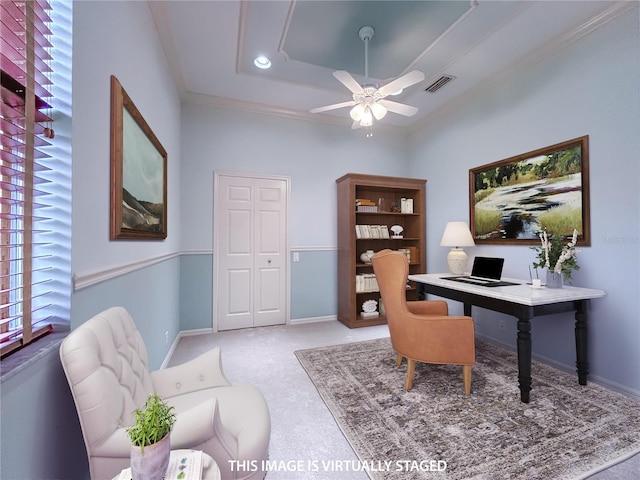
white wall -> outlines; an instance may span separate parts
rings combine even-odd
[[[170,347],[167,337],[172,341],[180,331],[179,259],[171,256],[179,254],[181,237],[180,224],[180,101],[147,2],[74,1],[73,86],[73,193],[72,270],[77,282],[72,298],[71,325],[73,329],[102,310],[116,304],[125,307],[135,320],[147,344],[151,368],[158,368]],[[167,235],[166,240],[110,240],[110,75],[116,76],[168,154]],[[86,278],[94,274],[101,280],[100,276],[142,262],[155,260],[164,262],[87,287]]]
[[[430,272],[446,271],[446,249],[438,246],[446,221],[469,220],[468,189],[468,169],[584,135],[590,135],[591,244],[577,257],[581,269],[574,274],[574,285],[602,289],[608,293],[606,298],[593,301],[590,316],[590,363],[593,376],[614,386],[640,394],[640,351],[637,347],[640,336],[639,306],[640,238],[639,224],[640,212],[640,135],[640,101],[639,25],[637,10],[592,33],[552,56],[531,66],[526,70],[479,89],[439,115],[438,120],[412,135],[411,174],[428,178],[427,221],[428,268]],[[573,318],[570,314],[533,319],[533,352],[574,370]],[[535,254],[526,246],[478,246],[467,250],[471,257],[480,254],[505,257],[505,275],[526,278]],[[501,341],[515,345],[515,322],[509,321],[506,333],[497,330],[498,314],[480,310],[475,315],[481,320],[478,331]]]
[[[374,132],[374,138],[366,139],[363,131],[354,131],[347,127],[282,118],[187,104],[182,107],[182,218],[182,249],[187,250],[211,249],[213,222],[213,187],[214,171],[243,172],[290,176],[291,180],[291,227],[290,244],[294,247],[337,247],[336,215],[336,179],[349,172],[404,176],[408,168],[406,141],[395,132],[390,133],[380,129]]]
[[[73,104],[73,204],[72,269],[75,274],[82,274],[179,251],[180,245],[180,102],[148,6],[146,2],[74,1]],[[110,179],[110,75],[115,75],[168,153],[168,235],[165,241],[111,241],[109,237]]]

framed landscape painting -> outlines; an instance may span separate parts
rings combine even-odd
[[[469,170],[470,229],[476,244],[522,244],[539,245],[539,233],[544,230],[549,234],[571,237],[575,228],[578,233],[578,245],[590,246],[589,187],[589,159],[588,135]]]
[[[111,224],[110,232],[112,239],[165,239],[167,235],[167,153],[116,77],[112,75],[111,80]]]

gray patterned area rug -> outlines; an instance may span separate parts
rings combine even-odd
[[[406,362],[397,368],[389,338],[297,351],[297,356],[359,458],[350,468],[365,470],[373,479],[568,479],[585,478],[640,451],[640,402],[608,390],[591,382],[586,386],[578,386],[577,377],[536,361],[532,363],[533,386],[529,405],[520,402],[517,384],[517,359],[515,353],[481,341],[476,342],[477,362],[473,370],[471,396],[464,396],[461,367],[417,364],[413,390],[407,392],[403,389],[406,372]]]

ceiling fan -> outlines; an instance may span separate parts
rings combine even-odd
[[[353,107],[349,113],[353,121],[352,128],[371,127],[373,123],[373,118],[380,121],[389,111],[409,117],[415,115],[419,110],[415,107],[385,99],[388,96],[424,80],[424,74],[418,70],[413,70],[381,87],[374,84],[368,84],[360,85],[351,74],[343,70],[338,70],[332,74],[352,92],[352,100],[312,109],[310,113],[317,113],[347,107]],[[365,76],[368,80],[368,43],[374,35],[374,29],[370,26],[364,26],[359,29],[358,35],[365,44]]]

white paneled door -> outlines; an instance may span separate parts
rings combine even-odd
[[[214,302],[218,331],[258,326],[286,324],[288,307],[287,250],[288,179],[268,177],[252,177],[216,174],[216,189],[214,215]]]

